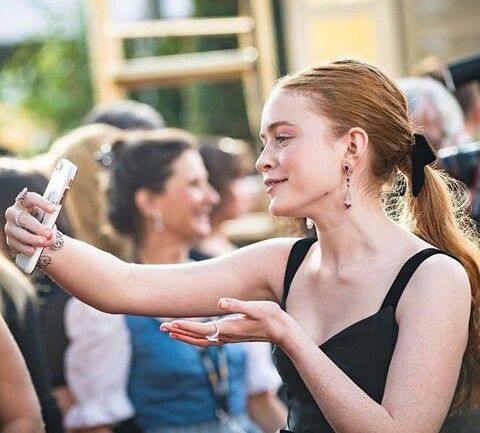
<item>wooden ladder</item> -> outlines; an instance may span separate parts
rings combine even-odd
[[[109,0],[88,0],[88,41],[91,70],[96,102],[110,102],[126,98],[129,89],[151,86],[161,87],[208,80],[242,80],[250,129],[254,135],[258,134],[261,108],[277,77],[276,59],[271,0],[240,0],[238,15],[229,17],[148,20],[116,23],[109,21]],[[237,36],[238,48],[221,50],[129,59],[125,59],[124,44],[127,39],[168,37],[227,36]]]

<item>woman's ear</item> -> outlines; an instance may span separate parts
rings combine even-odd
[[[155,199],[156,194],[152,191],[146,188],[138,188],[135,192],[134,197],[134,201],[140,215],[145,218],[151,218],[155,212],[156,206]]]
[[[366,156],[369,142],[369,137],[365,130],[359,127],[354,127],[349,130],[346,135],[347,142],[347,146],[344,157],[347,162],[354,168],[358,164],[360,160]]]

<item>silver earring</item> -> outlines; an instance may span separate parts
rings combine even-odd
[[[160,212],[156,212],[154,215],[154,228],[157,233],[161,232],[164,230],[164,226],[162,217]]]
[[[314,225],[313,220],[309,219],[311,218],[306,218],[306,226],[308,230],[309,230],[313,229]]]
[[[351,174],[352,174],[350,166],[347,164],[345,164],[344,168],[346,172],[346,180],[347,188],[345,196],[345,201],[344,203],[347,210],[351,208],[352,207],[351,188]]]

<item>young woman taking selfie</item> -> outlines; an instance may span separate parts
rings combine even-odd
[[[423,136],[415,134],[408,116],[405,98],[394,82],[377,68],[360,62],[345,60],[307,70],[280,80],[264,107],[260,136],[265,146],[256,164],[264,179],[270,199],[270,212],[277,216],[309,218],[315,224],[318,239],[271,239],[204,262],[169,265],[127,264],[84,243],[57,234],[55,249],[45,248],[44,271],[82,301],[107,312],[170,317],[215,316],[232,313],[242,314],[206,323],[176,321],[161,326],[172,338],[202,346],[244,341],[271,341],[275,346],[275,361],[290,394],[288,429],[296,433],[438,433],[450,410],[479,403],[479,276],[480,256],[475,233],[456,218],[460,215],[447,186],[448,179],[429,165],[436,159]],[[52,212],[52,206],[37,194],[24,192],[7,212],[6,233],[11,250],[31,254],[37,245],[51,246],[55,235],[27,213],[36,206]],[[400,177],[406,184],[403,219],[396,221],[387,216],[381,193]]]

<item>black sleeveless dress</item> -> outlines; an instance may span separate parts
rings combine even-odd
[[[396,307],[403,292],[411,277],[420,264],[430,256],[440,253],[450,255],[434,248],[429,248],[416,253],[402,267],[389,290],[379,311],[347,327],[331,337],[319,347],[349,378],[378,403],[382,401],[388,370],[398,337],[398,327],[395,317]],[[273,353],[275,363],[286,387],[289,404],[287,430],[295,433],[335,433],[329,424],[289,358],[279,347],[275,347]],[[317,240],[309,237],[296,242],[291,250],[286,269],[281,307],[285,310],[286,302],[292,280],[312,244]]]

